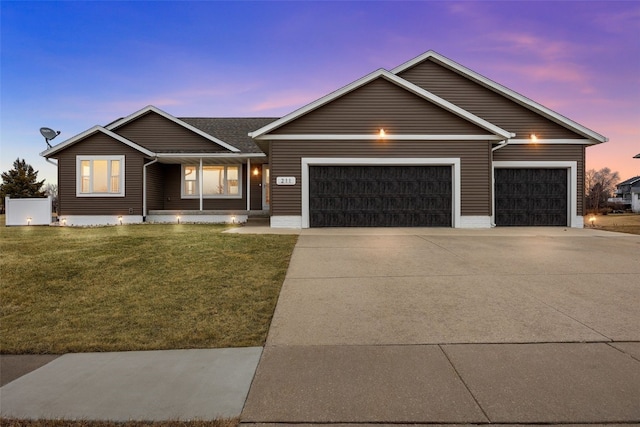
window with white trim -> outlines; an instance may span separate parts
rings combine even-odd
[[[198,198],[200,195],[200,180],[202,176],[202,188],[203,198],[242,198],[241,165],[203,165],[202,174],[200,174],[199,165],[182,165],[182,189],[181,193],[183,198]]]
[[[124,186],[124,168],[125,156],[76,156],[76,166],[77,182],[76,193],[77,197],[124,197],[125,193]]]

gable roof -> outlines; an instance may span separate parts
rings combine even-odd
[[[136,150],[150,157],[154,157],[154,153],[122,136],[115,133],[101,126],[95,126],[59,144],[40,153],[41,156],[45,157],[49,157],[86,138],[97,133],[102,133]]]
[[[556,112],[504,86],[489,79],[474,71],[443,56],[432,50],[429,50],[423,54],[404,63],[391,70],[391,73],[398,74],[411,68],[427,60],[431,59],[459,74],[510,99],[519,104],[561,125],[598,143],[608,142],[608,138],[603,136]]]
[[[640,176],[636,176],[626,180],[617,184],[617,188],[618,187],[625,185],[632,185],[638,182],[640,182]]]
[[[219,145],[232,152],[240,152],[239,149],[194,126],[179,119],[161,110],[154,106],[150,105],[126,117],[117,120],[106,126],[107,129],[114,130],[150,112],[153,112],[197,134]]]
[[[344,95],[357,89],[378,78],[382,78],[460,117],[469,121],[493,134],[498,136],[502,139],[508,139],[514,137],[514,134],[499,127],[459,107],[392,73],[383,69],[379,69],[297,110],[253,132],[248,133],[250,137],[259,139],[268,133],[290,122],[323,106]],[[393,134],[387,136],[393,139]]]

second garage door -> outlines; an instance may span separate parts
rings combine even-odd
[[[568,198],[568,192],[567,169],[495,169],[495,193],[496,225],[501,226],[567,226]]]
[[[448,166],[309,166],[309,210],[311,227],[416,227],[421,226],[448,227],[452,226],[452,168]]]

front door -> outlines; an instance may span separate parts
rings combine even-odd
[[[262,206],[263,210],[269,210],[270,206],[270,169],[268,164],[262,164],[262,175],[263,179],[262,184]]]

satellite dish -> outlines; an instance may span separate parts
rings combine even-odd
[[[52,147],[49,143],[50,140],[52,140],[62,132],[58,131],[54,131],[53,129],[45,127],[40,128],[40,134],[44,137],[48,148]]]

